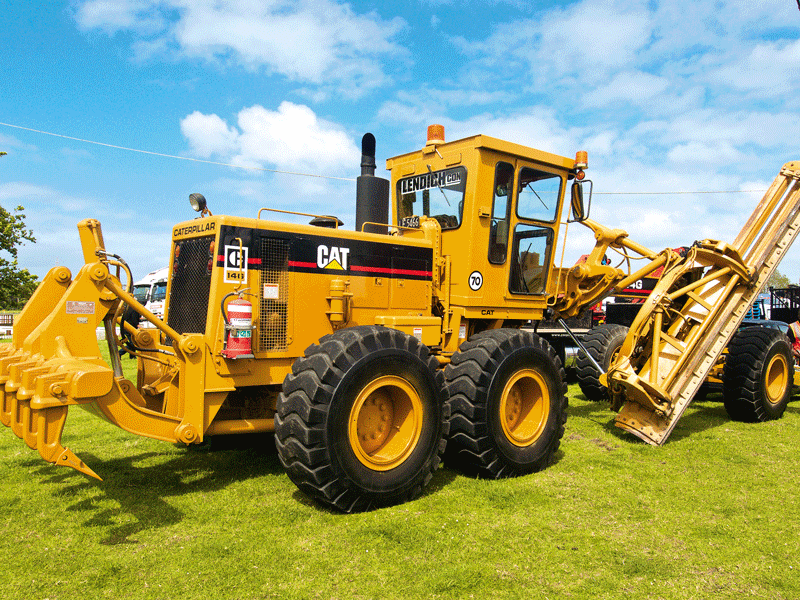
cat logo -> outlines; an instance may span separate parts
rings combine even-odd
[[[237,245],[226,245],[224,248],[225,261],[224,266],[224,283],[239,283],[246,282],[248,277],[248,247],[241,247]]]
[[[349,248],[335,247],[328,247],[324,245],[319,245],[317,249],[317,266],[322,269],[348,270],[348,257],[350,250]]]

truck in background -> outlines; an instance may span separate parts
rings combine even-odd
[[[168,275],[169,267],[164,267],[148,274],[140,280],[134,283],[133,290],[133,297],[159,318],[163,320],[164,314],[164,306],[166,298]],[[141,323],[141,327],[155,327],[144,319]]]

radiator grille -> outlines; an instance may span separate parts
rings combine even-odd
[[[288,266],[289,244],[286,240],[271,238],[261,238],[261,284],[259,351],[286,351],[287,341],[288,295]]]
[[[168,325],[180,333],[205,333],[210,288],[212,257],[210,253],[210,246],[214,236],[205,236],[181,241],[176,244],[176,255],[173,266],[169,302]]]

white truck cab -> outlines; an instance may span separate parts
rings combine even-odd
[[[133,290],[134,297],[148,309],[158,317],[163,319],[167,285],[168,272],[168,268],[164,267],[148,274],[140,280],[134,283]],[[147,321],[143,321],[142,326],[151,326]]]

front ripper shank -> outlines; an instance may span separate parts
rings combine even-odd
[[[92,409],[113,422],[122,420],[118,415],[135,413],[139,421],[157,422],[158,426],[152,429],[159,439],[176,440],[181,429],[181,419],[148,411],[136,387],[107,365],[101,356],[95,331],[106,322],[110,326],[121,303],[120,294],[124,292],[117,278],[110,273],[99,222],[89,218],[78,224],[85,263],[74,280],[66,267],[56,267],[50,270],[15,322],[11,343],[0,345],[0,422],[8,427],[31,448],[38,450],[43,459],[57,465],[69,466],[84,474],[99,479],[98,475],[70,450],[62,445],[61,440],[69,406],[95,404]],[[112,354],[117,352],[116,347],[109,347]],[[185,345],[183,338],[175,346]],[[130,424],[137,419],[127,418]],[[124,427],[133,432],[135,427]]]

